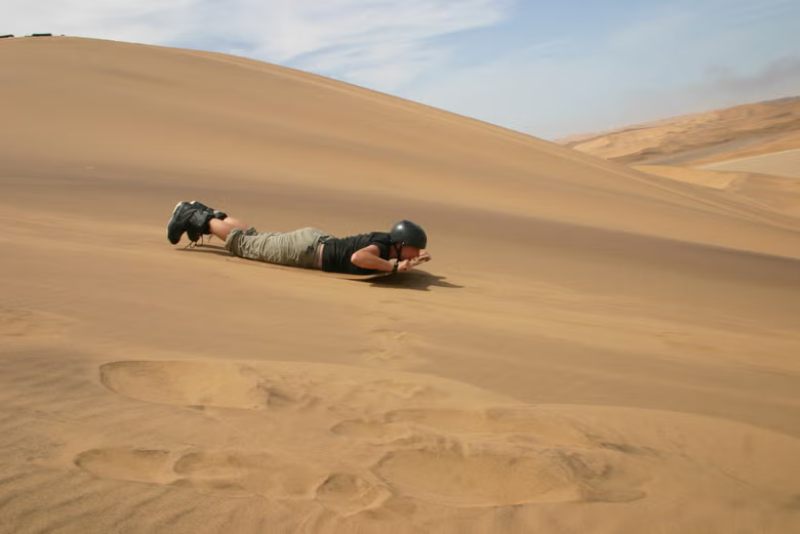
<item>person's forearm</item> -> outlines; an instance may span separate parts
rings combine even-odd
[[[390,272],[394,270],[394,261],[385,260],[372,254],[354,254],[351,258],[351,262],[358,267],[364,269],[377,270],[386,272]]]

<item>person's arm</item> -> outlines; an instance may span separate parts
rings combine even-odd
[[[415,258],[410,259],[401,261],[398,264],[398,271],[404,272],[409,271],[413,268],[420,264],[430,260],[431,258],[427,252],[423,250],[420,255]]]
[[[351,262],[359,268],[391,272],[395,270],[395,263],[397,266],[397,271],[405,272],[410,270],[420,263],[430,260],[430,255],[424,250],[418,257],[413,259],[400,261],[385,260],[380,257],[380,249],[375,244],[362,248],[351,255]]]
[[[394,262],[380,258],[380,250],[377,245],[372,244],[357,251],[352,254],[350,260],[354,265],[362,269],[377,270],[391,273],[394,269]],[[398,271],[400,266],[398,264]]]

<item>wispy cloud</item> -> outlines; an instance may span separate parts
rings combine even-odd
[[[795,0],[675,0],[667,6],[654,0],[635,2],[526,2],[522,0],[137,0],[0,0],[0,33],[22,34],[37,31],[220,51],[275,62],[373,88],[541,136],[554,137],[577,132],[597,130],[751,100],[800,93],[797,24],[800,6]]]
[[[708,79],[702,84],[689,88],[688,92],[710,95],[715,95],[724,99],[727,103],[732,104],[764,98],[774,98],[797,95],[800,91],[800,53],[793,56],[786,56],[771,62],[755,72],[742,74],[732,69],[723,67],[709,69]]]
[[[733,1],[727,0],[716,5],[716,9],[715,13],[723,22],[730,23],[751,24],[758,21],[783,16],[791,16],[796,13],[796,4],[795,0],[761,0],[757,2],[753,2],[749,0],[737,0]]]
[[[332,29],[310,53],[288,59],[290,63],[299,67],[317,72],[326,72],[354,82],[389,90],[408,82],[421,73],[444,63],[451,52],[446,45],[436,42],[436,38],[458,32],[490,26],[504,19],[511,3],[482,0],[441,1],[418,0],[402,2],[379,2],[366,6],[354,1],[344,1],[335,12],[324,14],[325,22],[314,16],[307,17],[302,24],[321,25]]]
[[[403,1],[375,0],[174,0],[170,1],[140,0],[134,3],[124,0],[38,0],[4,0],[0,6],[0,30],[21,33],[40,31],[150,43],[213,49],[285,64],[390,91],[446,60],[450,51],[444,44],[436,42],[437,38],[459,32],[491,26],[507,18],[515,0],[407,0]]]
[[[194,0],[176,0],[168,3],[157,0],[140,0],[134,3],[124,0],[105,0],[101,2],[93,2],[89,0],[42,0],[31,2],[24,0],[4,0],[0,5],[0,31],[18,34],[47,31],[52,33],[144,42],[153,44],[161,42],[173,32],[176,24],[180,24],[182,11],[190,9],[195,2]]]
[[[574,133],[597,131],[660,118],[746,102],[800,94],[800,45],[792,22],[800,12],[800,6],[779,0],[767,0],[757,10],[741,0],[679,1],[667,9],[659,5],[646,6],[624,20],[614,21],[589,38],[578,32],[566,34],[575,40],[556,38],[510,52],[479,65],[467,65],[415,86],[409,96],[425,103],[544,137],[555,138]]]

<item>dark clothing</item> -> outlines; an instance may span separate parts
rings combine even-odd
[[[379,248],[381,258],[389,260],[391,241],[389,233],[377,232],[367,234],[362,234],[341,238],[329,237],[324,240],[324,245],[322,263],[322,270],[328,272],[335,272],[351,274],[373,274],[381,271],[359,268],[350,261],[352,254],[358,250],[373,244]]]

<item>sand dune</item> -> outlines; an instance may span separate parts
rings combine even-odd
[[[708,112],[692,114],[628,127],[598,134],[586,134],[564,139],[559,142],[577,150],[601,157],[627,163],[646,164],[676,164],[717,162],[733,158],[765,154],[796,148],[800,141],[800,96],[748,104]]]
[[[706,165],[705,168],[710,169],[757,172],[779,176],[788,176],[794,178],[800,178],[800,149],[790,149],[782,151],[754,156],[729,159],[719,163]]]
[[[652,532],[791,532],[800,528],[798,362],[800,351],[800,241],[797,188],[790,178],[655,166],[633,169],[498,127],[301,72],[219,54],[74,38],[37,38],[0,41],[4,127],[0,132],[1,283],[0,326],[0,532]],[[195,197],[266,230],[315,225],[339,235],[385,228],[405,216],[427,227],[434,261],[404,276],[361,280],[234,259],[216,241],[192,250],[168,245],[164,227],[174,202]]]
[[[794,97],[666,119],[652,123],[633,126],[601,134],[580,135],[560,141],[565,145],[586,153],[612,160],[627,163],[633,168],[651,175],[720,191],[722,197],[735,204],[744,204],[755,211],[780,213],[793,219],[783,221],[795,229],[800,223],[795,218],[800,214],[797,203],[800,136],[800,98]]]
[[[743,166],[738,166],[735,160],[728,163],[697,168],[663,165],[637,165],[633,167],[644,172],[691,184],[719,190],[734,202],[751,206],[752,209],[782,214],[794,218],[800,218],[800,181],[790,176],[792,167],[788,165],[780,165],[780,172],[787,176],[780,176],[750,172],[746,172],[745,162],[758,165],[763,170],[763,158],[767,156],[761,156],[759,162],[749,162],[749,158],[743,161]],[[791,220],[787,220],[787,224],[793,224]]]

